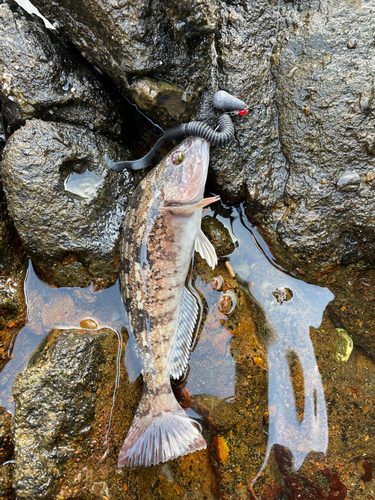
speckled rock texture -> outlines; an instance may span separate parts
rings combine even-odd
[[[372,61],[375,56],[374,37],[375,9],[363,8],[364,2],[347,1],[343,2],[328,2],[318,10],[301,13],[299,22],[292,24],[274,49],[274,56],[277,63],[273,68],[277,88],[276,99],[279,112],[279,131],[283,152],[288,161],[288,178],[285,186],[283,204],[274,212],[278,217],[275,227],[267,226],[272,241],[279,242],[285,252],[285,259],[289,268],[302,268],[314,280],[314,270],[338,263],[347,264],[363,261],[372,266],[375,261],[375,240],[374,211],[375,207],[374,90]]]
[[[337,262],[348,263],[364,260],[372,265],[375,239],[372,221],[373,148],[372,127],[372,75],[371,70],[374,9],[365,2],[352,0],[345,1],[253,2],[249,3],[214,1],[201,3],[185,0],[182,5],[160,0],[151,7],[143,3],[109,2],[98,3],[93,0],[74,5],[67,1],[56,3],[36,0],[36,5],[50,21],[57,21],[61,34],[69,38],[87,58],[109,74],[130,97],[134,78],[150,77],[168,81],[201,96],[196,117],[208,119],[214,126],[216,118],[209,103],[213,93],[220,88],[238,96],[249,105],[247,117],[235,117],[236,140],[226,148],[213,148],[209,180],[226,201],[234,202],[246,199],[253,218],[262,225],[289,270],[311,265],[310,281],[315,267]],[[142,104],[147,111],[154,113],[152,99],[144,99]]]
[[[0,180],[0,370],[10,357],[9,349],[13,339],[23,325],[26,317],[26,305],[23,286],[26,275],[27,261],[18,236],[13,223],[9,216],[2,183]]]
[[[278,138],[277,111],[275,103],[275,81],[270,71],[272,50],[277,34],[285,28],[285,17],[299,17],[299,11],[289,3],[261,1],[248,3],[235,2],[186,0],[178,3],[167,0],[158,0],[151,5],[140,1],[130,3],[124,0],[98,2],[90,0],[73,4],[67,1],[54,3],[43,0],[36,0],[35,4],[48,19],[58,24],[60,33],[73,42],[83,55],[108,74],[130,98],[133,91],[133,78],[151,77],[180,86],[188,94],[197,94],[202,97],[196,109],[198,119],[208,119],[214,127],[217,118],[210,105],[213,93],[222,88],[246,102],[251,110],[247,117],[234,117],[237,138],[231,145],[223,149],[213,148],[211,155],[211,179],[227,200],[234,202],[249,196],[268,208],[282,195],[287,173],[286,162],[282,154]],[[176,124],[171,117],[161,123],[166,127]],[[143,109],[157,117],[153,104]],[[304,1],[298,4],[306,8],[312,3]],[[181,121],[190,121],[187,114]]]
[[[0,96],[2,103],[2,112],[8,123],[13,129],[17,128],[29,118],[40,118],[51,121],[62,121],[84,126],[92,130],[104,132],[116,136],[121,133],[121,108],[116,99],[98,79],[84,59],[70,47],[66,46],[49,30],[44,27],[44,23],[39,18],[29,16],[13,2],[10,6],[5,3],[0,6]]]
[[[107,335],[114,335],[111,330],[102,329],[95,332],[82,330],[52,331],[49,335],[49,348],[41,350],[39,358],[33,357],[34,364],[25,369],[18,377],[14,385],[14,394],[16,405],[16,411],[14,419],[14,437],[16,462],[15,479],[15,489],[19,498],[52,499],[56,491],[57,481],[64,476],[64,464],[76,452],[77,444],[90,433],[95,413],[95,401],[101,375],[101,367],[105,360],[103,343]]]
[[[59,286],[87,286],[93,282],[97,288],[104,288],[117,280],[119,230],[125,211],[127,201],[133,190],[137,176],[126,172],[119,174],[109,170],[104,160],[105,152],[113,158],[118,154],[123,158],[128,156],[127,151],[109,140],[85,129],[65,124],[32,120],[12,135],[5,148],[3,158],[2,177],[8,202],[8,208],[24,247],[47,282]]]
[[[0,160],[1,158],[2,151],[5,145],[6,140],[5,136],[5,132],[1,113],[0,114]],[[1,106],[0,108],[1,110]]]

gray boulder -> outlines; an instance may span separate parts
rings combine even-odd
[[[8,208],[25,249],[46,281],[56,286],[87,286],[93,282],[96,288],[105,288],[116,281],[118,272],[118,254],[119,230],[128,200],[131,195],[138,177],[127,172],[119,174],[109,170],[104,160],[105,152],[115,159],[117,154],[122,158],[128,157],[128,152],[102,136],[74,126],[36,120],[32,120],[13,134],[4,150],[2,176],[8,202]]]
[[[355,2],[335,2],[316,11],[301,14],[301,22],[292,24],[274,53],[279,64],[273,66],[277,84],[276,100],[279,112],[279,132],[284,154],[288,161],[289,174],[285,187],[283,203],[276,207],[274,220],[266,224],[268,235],[276,245],[280,244],[279,255],[283,255],[288,269],[303,268],[312,280],[316,270],[340,263],[345,265],[362,261],[373,265],[375,261],[375,229],[374,222],[375,200],[375,137],[374,132],[375,116],[373,70],[371,62],[375,56],[373,33],[375,10],[358,7]]]
[[[64,476],[64,464],[75,454],[80,441],[90,432],[95,414],[95,402],[101,376],[100,368],[105,361],[103,343],[108,335],[115,335],[111,330],[101,329],[96,332],[81,330],[53,331],[49,333],[48,348],[41,349],[38,356],[33,356],[33,365],[28,367],[18,376],[14,385],[14,394],[16,409],[14,420],[14,437],[16,464],[15,475],[15,487],[18,498],[51,499],[56,493],[57,481]]]
[[[37,118],[52,121],[62,121],[85,126],[89,129],[108,133],[115,136],[121,133],[121,119],[120,108],[116,98],[102,84],[84,59],[70,47],[65,46],[51,31],[45,28],[43,22],[38,18],[30,16],[12,3],[12,7],[5,3],[0,5],[0,96],[2,103],[2,112],[11,127],[18,128],[26,119]]]
[[[270,70],[270,59],[275,38],[285,27],[284,18],[298,18],[299,14],[290,3],[275,6],[264,0],[247,4],[189,0],[178,3],[167,0],[158,0],[150,6],[142,2],[86,0],[78,3],[63,0],[57,3],[44,0],[36,0],[35,4],[49,20],[59,26],[60,33],[69,38],[87,58],[109,75],[130,98],[134,98],[148,113],[160,119],[161,109],[169,104],[161,95],[158,112],[153,94],[157,100],[157,91],[150,85],[146,86],[149,95],[145,96],[144,76],[172,83],[185,91],[180,94],[185,99],[198,94],[201,98],[197,110],[196,119],[207,119],[215,127],[217,118],[210,105],[214,92],[220,89],[227,90],[247,103],[251,111],[247,117],[234,117],[236,129],[236,140],[226,148],[212,150],[211,179],[226,200],[236,202],[250,196],[260,206],[270,207],[282,195],[287,173],[286,164],[278,142],[277,109],[274,102],[275,82]],[[192,112],[188,111],[182,116],[173,111],[179,108],[173,103],[174,110],[168,110],[161,124],[166,127],[175,124],[176,115],[182,121],[189,121]],[[309,6],[310,1],[299,4]]]

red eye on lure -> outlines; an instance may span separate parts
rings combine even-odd
[[[212,104],[215,109],[224,111],[218,118],[218,130],[213,130],[205,121],[192,121],[188,123],[184,123],[164,131],[163,134],[157,141],[151,150],[143,157],[136,160],[117,162],[111,161],[107,154],[105,160],[110,169],[119,172],[126,168],[136,170],[146,168],[150,163],[155,153],[165,141],[191,135],[203,138],[213,146],[217,146],[221,147],[230,144],[234,137],[234,126],[229,113],[238,111],[241,116],[247,115],[247,104],[241,100],[231,95],[225,91],[217,91],[212,98]],[[178,164],[183,161],[183,157],[175,159],[173,163]]]

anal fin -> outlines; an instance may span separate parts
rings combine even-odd
[[[170,374],[173,379],[179,379],[184,372],[188,363],[194,328],[197,322],[199,308],[196,300],[193,294],[185,286],[182,298],[178,324],[172,359]]]
[[[208,239],[201,229],[199,230],[195,243],[195,249],[207,263],[213,270],[218,263],[217,255],[215,249],[212,244]]]

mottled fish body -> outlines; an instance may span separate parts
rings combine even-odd
[[[209,160],[209,144],[199,137],[188,137],[158,164],[137,187],[127,209],[124,221],[121,248],[120,280],[122,297],[137,344],[137,350],[142,366],[142,373],[144,385],[143,394],[131,426],[120,451],[118,463],[120,467],[148,466],[169,460],[206,447],[206,442],[194,423],[177,402],[170,385],[170,376],[177,378],[183,373],[187,365],[192,336],[198,312],[196,300],[184,285],[195,247],[213,268],[217,261],[216,252],[201,230],[202,207],[215,199],[203,200]]]

